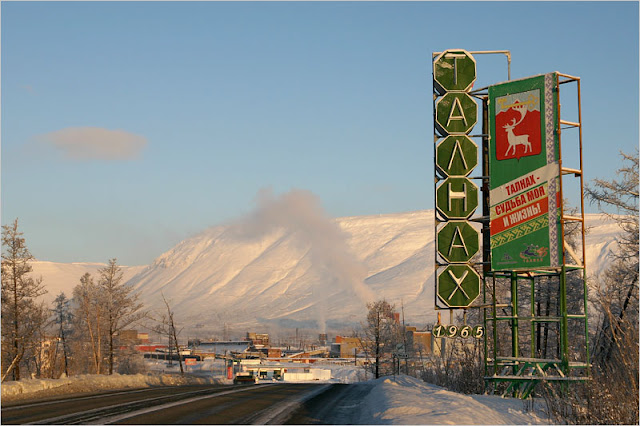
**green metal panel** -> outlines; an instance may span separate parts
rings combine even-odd
[[[436,127],[441,134],[468,134],[477,122],[477,104],[469,94],[462,92],[449,92],[436,101]]]
[[[467,135],[452,135],[444,139],[440,144],[436,146],[436,165],[438,169],[445,177],[454,176],[466,176],[475,168],[478,163],[478,147]]]
[[[480,277],[474,269],[467,264],[450,264],[438,275],[437,284],[437,295],[446,305],[452,308],[458,307],[460,308],[467,307],[479,296],[480,290]]]
[[[448,219],[466,219],[471,216],[478,206],[478,187],[469,179],[465,177],[449,177],[442,182],[436,189],[436,208]]]
[[[479,238],[478,233],[467,221],[449,221],[443,228],[438,231],[437,240],[437,246],[438,252],[447,262],[454,263],[468,262],[479,250]]]
[[[452,91],[469,91],[476,79],[476,62],[472,55],[464,50],[459,49],[457,50],[448,50],[439,55],[433,62],[434,89],[440,94]]]

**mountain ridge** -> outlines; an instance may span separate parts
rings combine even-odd
[[[216,333],[224,327],[240,332],[252,329],[271,331],[284,327],[311,329],[321,332],[352,327],[365,319],[367,301],[384,298],[397,305],[403,304],[407,321],[417,325],[425,325],[435,320],[434,301],[435,284],[433,268],[435,243],[433,209],[424,211],[327,219],[330,223],[307,221],[296,227],[264,226],[257,231],[251,223],[235,223],[209,228],[183,241],[159,256],[148,266],[124,267],[126,282],[139,292],[146,307],[163,312],[162,296],[166,297],[180,322],[188,326],[184,331],[190,335]],[[592,229],[587,235],[587,272],[601,272],[615,246],[615,237],[621,232],[614,221],[600,214],[586,214],[586,222]],[[59,264],[67,278],[80,271],[82,264]],[[43,267],[34,261],[35,273]],[[94,271],[101,264],[89,264]],[[79,283],[80,274],[74,279]]]

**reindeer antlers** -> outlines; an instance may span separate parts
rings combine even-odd
[[[512,124],[507,124],[502,127],[505,129],[513,129],[518,123],[515,122],[518,121],[514,118],[511,123]]]

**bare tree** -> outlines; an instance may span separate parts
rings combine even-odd
[[[49,309],[44,302],[40,302],[29,314],[29,316],[24,320],[33,325],[34,333],[32,338],[28,341],[23,358],[23,363],[26,370],[32,377],[40,378],[41,377],[49,377],[53,359],[53,343],[50,335],[47,334],[48,328],[51,324],[49,312]]]
[[[623,328],[630,313],[635,319],[628,324],[635,324],[637,335],[639,249],[638,198],[638,150],[634,156],[621,153],[624,164],[617,172],[621,179],[609,181],[596,179],[594,187],[587,187],[586,192],[591,201],[597,204],[600,210],[617,222],[623,232],[618,240],[619,252],[613,253],[614,261],[601,278],[601,284],[594,289],[596,306],[603,314],[594,355],[599,362],[609,362],[616,347],[616,338],[622,333],[629,332]]]
[[[394,318],[394,306],[390,304],[385,300],[381,300],[367,304],[368,311],[366,324],[363,326],[364,336],[361,340],[363,348],[366,354],[374,359],[373,370],[376,379],[386,373],[390,373],[389,368],[384,368],[391,363],[390,357],[394,348],[396,343],[400,341],[399,330],[399,325]]]
[[[57,327],[57,338],[62,347],[64,372],[65,376],[69,377],[69,349],[68,340],[70,336],[73,317],[70,308],[70,301],[62,291],[54,301],[54,306],[52,310],[54,318],[53,320]],[[52,367],[52,379],[55,373],[55,369]],[[58,346],[56,343],[55,354],[57,355]],[[54,357],[54,364],[55,362],[55,355]]]
[[[162,315],[161,319],[155,319],[159,324],[152,330],[162,335],[168,336],[169,348],[174,347],[178,357],[181,375],[184,375],[183,364],[177,337],[178,333],[176,329],[174,318],[174,313],[164,295],[162,294],[163,301],[167,310],[167,313]]]
[[[133,294],[133,289],[123,282],[123,274],[120,267],[117,264],[116,258],[109,260],[108,265],[98,270],[99,276],[99,280],[98,285],[105,299],[105,306],[108,347],[108,375],[113,374],[115,349],[114,340],[119,332],[133,323],[145,317],[146,313],[141,311],[143,304],[138,302],[138,294]]]
[[[36,303],[36,298],[46,293],[42,284],[42,278],[34,279],[28,275],[32,270],[32,266],[28,263],[34,259],[28,249],[22,232],[18,232],[18,219],[14,220],[13,224],[2,226],[2,247],[1,277],[2,287],[1,293],[2,303],[2,358],[3,382],[11,372],[14,380],[20,380],[20,365],[26,351],[32,343],[32,339],[43,324],[35,320],[42,317],[36,313],[40,308]]]
[[[75,287],[73,291],[73,299],[75,303],[74,317],[79,327],[86,331],[86,337],[88,337],[92,353],[92,359],[96,374],[101,374],[103,355],[103,346],[105,307],[104,295],[100,290],[89,273],[85,273],[80,279],[80,284]]]

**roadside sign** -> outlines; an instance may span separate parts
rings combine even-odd
[[[444,258],[448,263],[458,263],[467,262],[479,251],[479,242],[478,231],[471,226],[468,221],[450,221],[438,231],[437,240],[437,246],[438,254]]]
[[[443,140],[440,144],[436,146],[436,165],[438,169],[445,177],[454,176],[466,176],[475,168],[478,163],[478,147],[467,135],[450,135]]]
[[[450,264],[437,276],[437,294],[441,301],[451,308],[462,308],[467,307],[480,295],[480,276],[472,267],[467,264]]]
[[[477,122],[477,104],[470,95],[464,92],[449,92],[436,101],[436,126],[441,134],[468,134]]]
[[[444,325],[439,324],[435,326],[434,327],[432,333],[435,338],[439,338],[447,336],[446,335],[446,329]]]
[[[468,264],[479,249],[479,240],[478,233],[467,221],[477,209],[479,188],[468,176],[478,164],[478,147],[468,135],[478,121],[478,105],[470,93],[476,78],[476,61],[470,53],[461,49],[449,49],[432,57],[433,62],[435,170],[435,181],[437,185],[435,192],[436,220],[447,223],[437,231],[436,242],[438,253],[436,257],[436,269],[443,265],[447,267],[436,277],[436,292],[439,298],[450,309],[467,306],[479,295],[479,276]],[[450,332],[437,327],[436,334]]]
[[[454,338],[459,337],[465,339],[472,337],[478,339],[484,338],[484,325],[477,325],[473,327],[469,325],[458,326],[456,325],[449,325],[437,324],[433,326],[432,333],[433,338],[445,338],[443,337]]]
[[[436,190],[436,208],[448,219],[466,219],[471,216],[478,206],[478,188],[475,183],[465,177],[449,177],[443,181]]]
[[[461,49],[453,50],[454,49],[443,52],[435,59],[433,65],[433,70],[434,86],[441,95],[449,91],[467,91],[471,89],[476,79],[476,62],[472,55],[466,51]]]
[[[492,270],[538,269],[559,266],[562,258],[562,239],[559,213],[562,200],[559,178],[560,172],[557,127],[558,104],[556,89],[557,80],[555,72],[543,75],[507,82],[489,87],[489,127],[491,139],[489,158],[490,192],[490,228],[491,266]]]

